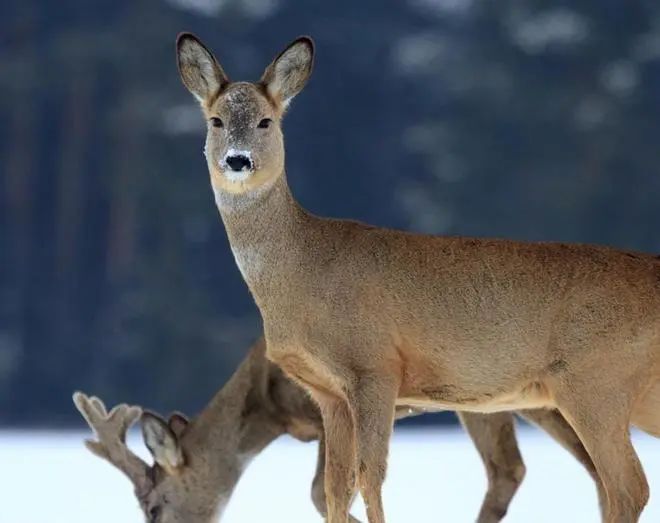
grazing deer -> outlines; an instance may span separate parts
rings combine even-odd
[[[219,518],[243,472],[252,458],[280,435],[287,433],[305,442],[319,438],[319,451],[316,471],[312,484],[312,500],[320,515],[326,515],[326,503],[323,482],[325,455],[324,435],[320,412],[307,393],[286,377],[280,369],[265,358],[265,344],[262,338],[254,346],[229,382],[219,391],[197,418],[190,422],[180,413],[171,415],[168,421],[139,407],[120,405],[108,412],[100,399],[79,393],[74,394],[74,403],[96,434],[97,440],[86,440],[86,446],[96,455],[109,461],[131,480],[142,511],[149,523],[211,523]],[[523,477],[525,469],[516,442],[512,415],[508,413],[483,414],[465,413],[459,416],[473,440],[485,465],[488,477],[488,490],[478,518],[478,523],[496,523],[504,517],[509,504]],[[529,420],[544,428],[559,441],[595,476],[593,466],[578,439],[562,418],[551,411],[520,413]],[[126,432],[140,417],[144,441],[153,456],[154,464],[150,466],[130,451],[126,443]],[[399,409],[396,416],[410,415],[409,409]]]
[[[280,124],[286,108],[305,85],[312,71],[313,45],[309,37],[298,38],[273,60],[257,83],[231,82],[210,51],[191,34],[182,34],[177,41],[178,66],[183,83],[199,101],[208,124],[206,154],[213,192],[238,266],[263,316],[268,358],[309,391],[320,408],[325,429],[326,457],[325,485],[329,523],[345,523],[356,488],[361,490],[370,523],[384,522],[381,488],[385,475],[389,439],[396,405],[480,412],[556,408],[576,432],[594,464],[606,495],[604,518],[607,523],[636,522],[648,498],[648,484],[629,438],[629,423],[660,436],[660,262],[652,256],[597,246],[431,236],[374,227],[351,221],[320,218],[304,210],[293,197],[286,182],[283,137]]]

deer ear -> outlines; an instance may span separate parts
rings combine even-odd
[[[171,430],[174,434],[176,436],[177,440],[180,439],[183,433],[190,423],[187,417],[182,414],[178,412],[173,412],[170,416],[168,420],[168,425]]]
[[[163,418],[157,415],[149,412],[143,412],[141,419],[142,433],[145,444],[151,453],[155,462],[161,466],[169,474],[174,474],[184,463],[183,454],[175,434],[170,428]]]
[[[314,45],[311,38],[304,36],[295,40],[281,53],[275,59],[266,69],[261,79],[261,83],[266,87],[270,96],[282,103],[284,107],[302,90],[312,73],[314,53]]]
[[[196,97],[199,102],[205,102],[212,98],[229,83],[229,79],[213,55],[196,36],[190,33],[182,33],[178,36],[176,45],[179,74],[186,88]]]

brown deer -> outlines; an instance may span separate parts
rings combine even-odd
[[[320,515],[327,514],[323,481],[325,454],[324,435],[320,412],[307,393],[285,376],[280,369],[265,358],[265,342],[260,338],[229,382],[218,392],[197,418],[190,422],[181,413],[172,414],[168,420],[135,406],[120,405],[108,412],[100,399],[79,393],[74,394],[74,403],[96,434],[97,440],[86,440],[86,446],[96,455],[105,459],[127,475],[134,485],[134,492],[149,523],[209,523],[219,518],[243,472],[252,458],[280,435],[288,433],[302,441],[319,440],[318,462],[312,485],[312,500]],[[525,469],[516,442],[512,415],[508,413],[487,414],[465,413],[458,415],[475,443],[487,471],[488,488],[478,519],[478,523],[496,523],[502,519],[524,475]],[[520,414],[544,428],[559,441],[595,476],[595,470],[579,440],[563,419],[554,412],[538,410]],[[125,440],[126,432],[140,417],[144,441],[153,456],[154,464],[150,466],[130,451]],[[398,409],[397,418],[410,415],[409,409]]]
[[[178,66],[184,85],[197,97],[207,122],[206,155],[214,195],[237,263],[263,317],[268,357],[311,393],[320,408],[325,430],[326,452],[325,485],[329,523],[345,523],[354,491],[359,487],[371,523],[384,522],[381,488],[385,475],[389,438],[397,405],[481,412],[556,408],[576,432],[594,464],[606,495],[603,519],[609,523],[636,522],[648,498],[648,484],[629,438],[630,423],[660,436],[660,262],[652,256],[597,246],[432,236],[379,228],[352,221],[322,218],[309,213],[298,204],[287,186],[281,121],[288,104],[303,88],[312,72],[313,44],[307,36],[295,40],[269,65],[258,83],[231,82],[210,51],[194,35],[182,34],[177,41]]]

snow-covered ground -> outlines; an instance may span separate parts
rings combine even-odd
[[[120,473],[85,450],[81,443],[87,432],[67,432],[61,433],[8,431],[0,433],[0,491],[0,523],[138,523],[142,521],[130,484]],[[388,477],[383,495],[389,523],[473,522],[485,490],[485,476],[477,454],[468,439],[460,430],[402,429],[396,431],[391,450]],[[304,444],[289,438],[281,438],[255,459],[246,472],[233,497],[223,519],[224,523],[305,523],[321,521],[311,503],[309,494],[316,456],[316,443]],[[542,522],[586,523],[598,521],[596,494],[589,477],[569,455],[542,433],[530,428],[522,428],[519,432],[520,445],[527,465],[527,477],[512,503],[506,522]],[[641,520],[647,523],[660,521],[660,441],[635,432],[634,440],[649,479],[653,496]],[[352,513],[366,521],[363,508],[358,500]],[[130,443],[146,456],[135,434]]]

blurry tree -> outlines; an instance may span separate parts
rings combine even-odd
[[[660,8],[651,2],[457,2],[451,13],[442,8],[448,2],[418,1],[417,6],[432,20],[423,30],[414,30],[398,44],[394,55],[407,82],[401,89],[415,99],[425,98],[417,122],[405,131],[407,149],[423,158],[424,173],[419,184],[405,184],[400,200],[410,211],[412,226],[432,231],[605,243],[628,248],[658,251],[660,242],[653,230],[660,219],[660,208],[655,204],[660,186],[655,137],[660,126]],[[429,190],[427,173],[431,173],[433,190]],[[430,207],[434,210],[427,214],[417,210]],[[438,32],[437,23],[441,19],[445,26]]]

